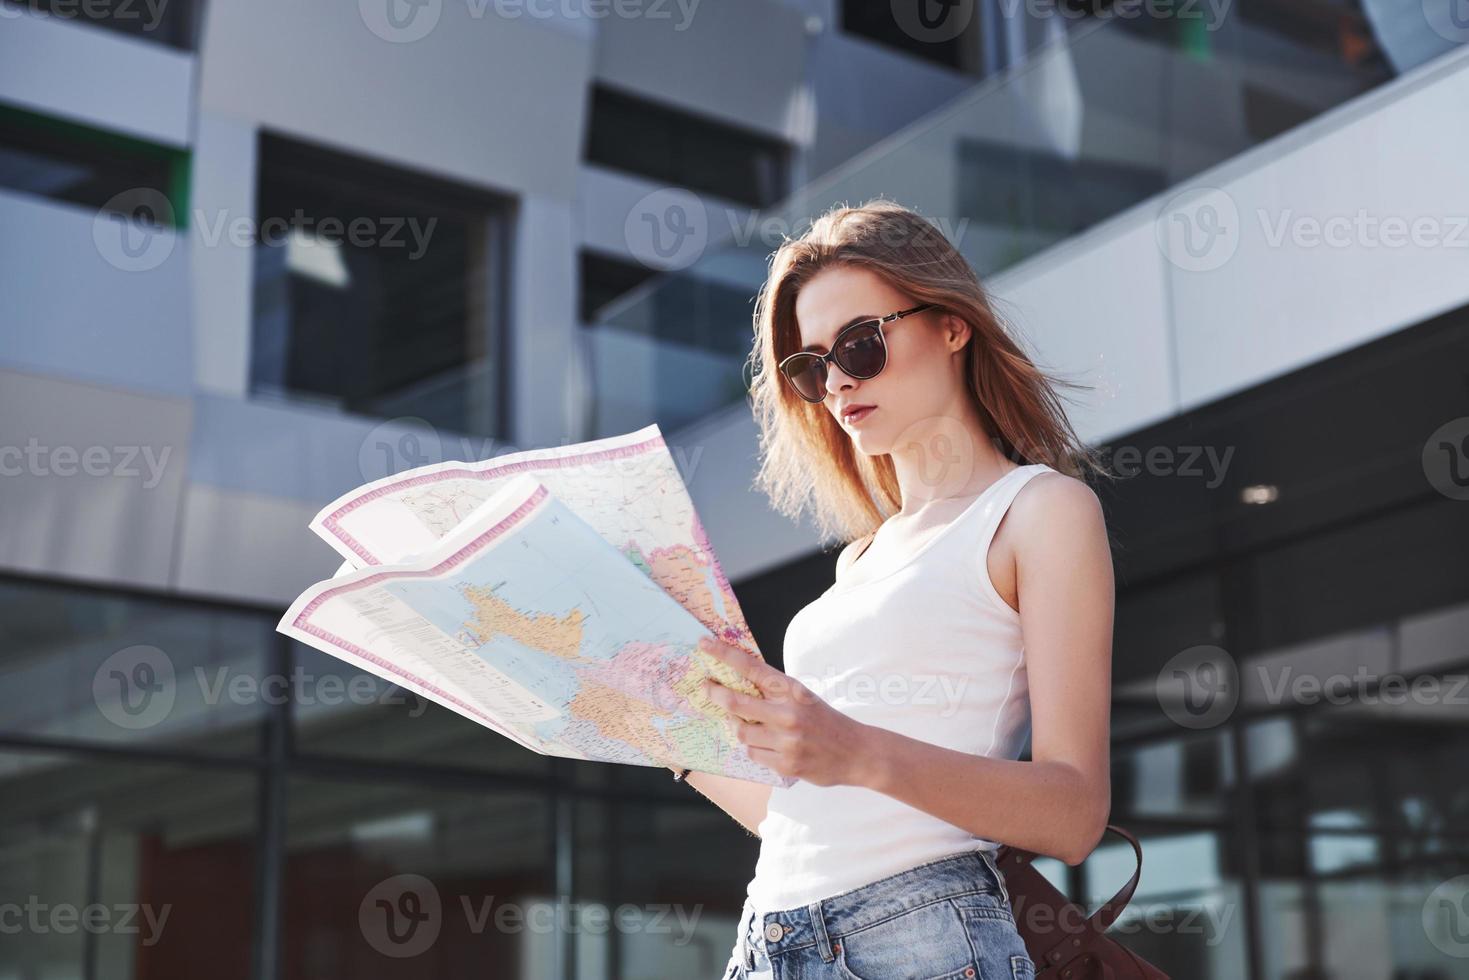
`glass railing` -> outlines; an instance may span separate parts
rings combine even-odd
[[[1294,0],[1237,0],[1233,3],[1150,5],[1179,12],[1170,18],[1109,16],[1060,31],[1021,65],[977,85],[973,92],[883,141],[754,219],[706,208],[707,228],[694,228],[709,244],[608,307],[583,337],[593,385],[590,439],[656,420],[666,430],[678,428],[745,397],[744,360],[751,344],[753,303],[782,234],[798,235],[827,207],[886,195],[931,218],[983,278],[1030,257],[1469,40],[1469,26],[1455,34],[1452,20],[1435,21],[1433,4],[1458,0],[1424,0],[1424,14],[1378,10],[1384,0],[1315,4]],[[669,243],[690,226],[686,209],[648,217],[665,225]]]

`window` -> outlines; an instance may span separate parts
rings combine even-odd
[[[586,249],[580,252],[579,265],[580,295],[579,299],[580,319],[585,324],[596,323],[601,310],[654,275],[657,271],[642,264]]]
[[[246,769],[168,763],[141,756],[0,749],[0,788],[7,802],[0,814],[0,884],[4,889],[8,923],[0,950],[0,971],[11,977],[70,976],[119,976],[143,980],[195,976],[229,980],[249,980],[255,855],[260,835],[258,779]]]
[[[251,372],[253,393],[316,401],[345,411],[389,417],[412,416],[458,431],[498,437],[504,426],[502,336],[510,203],[486,191],[395,168],[266,133],[260,139],[255,294]]]
[[[1242,87],[1241,95],[1246,127],[1252,140],[1262,142],[1300,126],[1315,116],[1318,111],[1314,106],[1300,102],[1258,85],[1246,83]]]
[[[0,576],[0,909],[6,909],[0,976],[172,978],[339,977],[373,980],[425,975],[560,978],[713,975],[725,961],[755,844],[733,821],[661,769],[558,759],[530,752],[440,706],[275,633],[280,611]]]
[[[194,50],[197,39],[197,6],[190,0],[23,0],[0,0],[6,7],[28,9],[51,18],[93,25],[130,36],[184,50]]]
[[[186,152],[20,110],[0,107],[0,187],[94,210],[103,209],[163,226],[179,227],[186,224],[184,193],[189,158]],[[166,199],[171,207],[142,208],[150,198],[149,190]]]
[[[705,192],[757,208],[769,206],[786,196],[788,179],[788,146],[779,140],[700,117],[600,85],[593,90],[586,155],[589,162],[688,189]]]
[[[266,711],[260,699],[231,697],[223,686],[239,676],[258,677],[266,667],[268,651],[276,641],[270,621],[252,610],[187,605],[145,596],[0,579],[0,734],[52,742],[62,740],[139,750],[198,751],[217,758],[246,756],[259,751],[259,725]]]
[[[925,37],[920,31],[906,30],[895,20],[893,4],[865,2],[861,0],[845,0],[841,4],[841,23],[844,31],[926,60],[958,70],[965,69],[964,43],[966,38],[978,27],[979,8],[975,5],[934,5],[940,19],[963,16],[963,11],[968,10],[971,22],[955,37],[943,37],[950,32],[940,23],[934,23],[932,36]]]
[[[961,214],[988,225],[1016,227],[1068,236],[1081,231],[1165,189],[1167,185],[1165,174],[1157,168],[1088,158],[1070,160],[1048,152],[988,141],[962,139],[958,145],[957,197]]]
[[[1450,901],[1463,894],[1438,887],[1464,870],[1466,798],[1456,777],[1467,744],[1461,722],[1468,660],[1462,638],[1469,613],[1469,565],[1463,546],[1469,526],[1463,503],[1435,490],[1424,468],[1462,465],[1463,453],[1430,462],[1424,443],[1440,425],[1464,414],[1462,367],[1469,352],[1469,308],[1371,342],[1113,442],[1106,450],[1124,477],[1100,486],[1117,549],[1118,587],[1114,701],[1176,708],[1149,728],[1135,709],[1134,735],[1117,729],[1112,820],[1138,833],[1154,870],[1133,902],[1142,908],[1202,908],[1201,928],[1136,931],[1128,944],[1175,976],[1451,975],[1450,943],[1463,941]],[[1216,722],[1180,732],[1176,703],[1161,693],[1173,657],[1197,645],[1218,646],[1237,667],[1241,680]],[[1255,922],[1254,970],[1244,962],[1238,927],[1215,939],[1207,924],[1231,902]],[[1084,869],[1093,895],[1114,890],[1132,851],[1108,845],[1121,856]],[[1196,706],[1221,691],[1215,661],[1189,679]],[[1184,820],[1208,836],[1159,837]],[[1365,933],[1381,939],[1354,947],[1348,939]]]

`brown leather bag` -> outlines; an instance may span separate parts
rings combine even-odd
[[[1036,980],[1169,980],[1166,974],[1105,934],[1131,899],[1141,876],[1142,850],[1136,838],[1121,827],[1109,824],[1106,829],[1121,836],[1131,844],[1137,856],[1137,869],[1122,889],[1087,918],[1083,908],[1069,901],[1032,864],[1035,854],[1005,845],[996,850],[996,862],[1004,876],[1018,930],[1037,969]]]

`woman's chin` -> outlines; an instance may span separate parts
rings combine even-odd
[[[891,451],[887,440],[869,431],[859,430],[850,433],[851,440],[855,449],[867,456],[881,456]]]

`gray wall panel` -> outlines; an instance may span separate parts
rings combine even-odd
[[[170,581],[180,496],[184,484],[193,411],[191,402],[0,370],[0,567],[15,571],[122,582],[137,587],[166,587]]]

